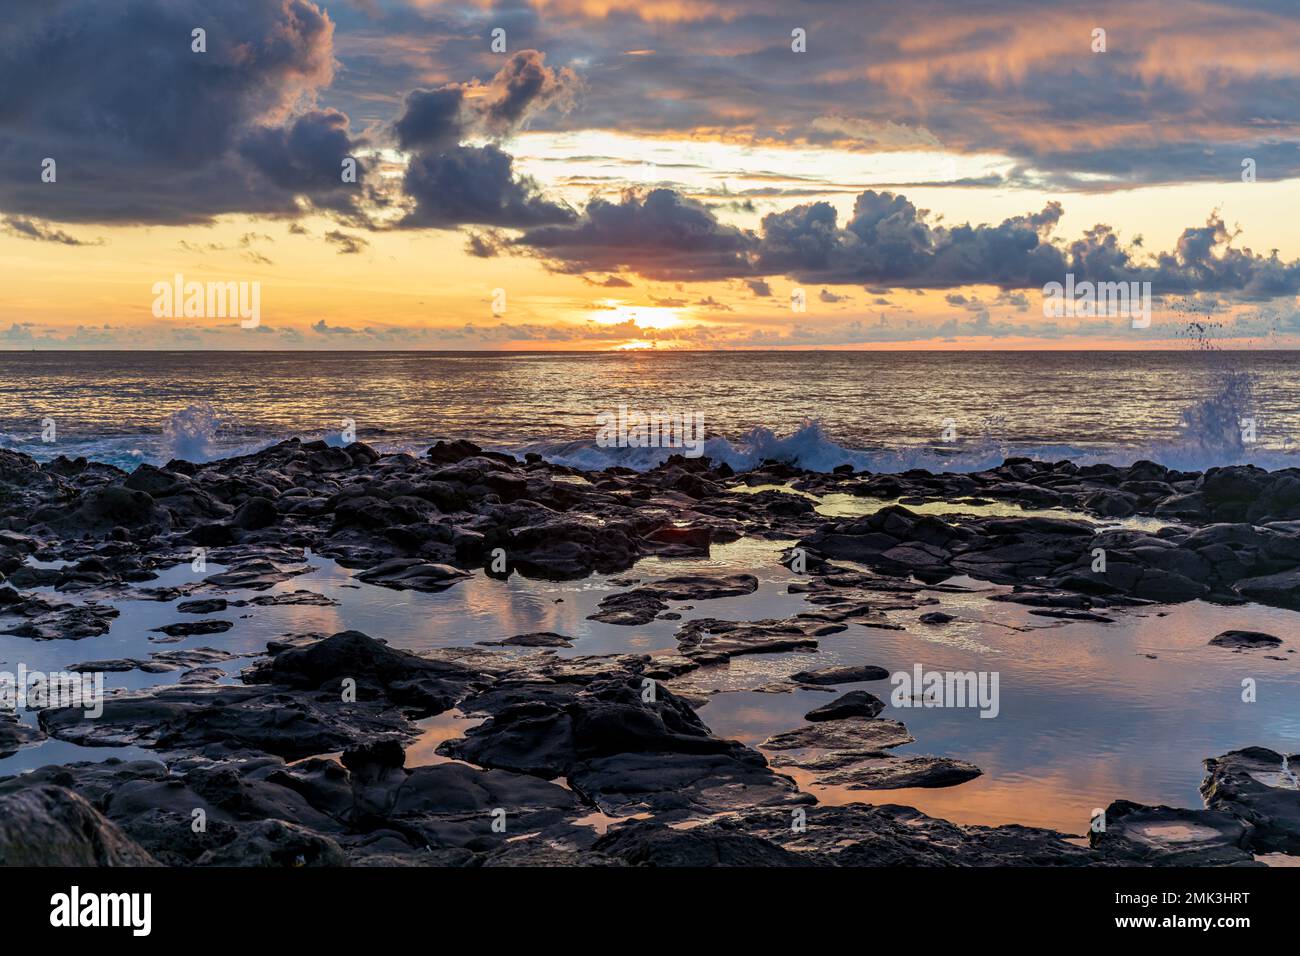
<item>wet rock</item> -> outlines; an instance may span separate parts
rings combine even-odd
[[[814,748],[862,754],[876,754],[884,750],[916,742],[903,724],[893,720],[878,718],[873,719],[850,717],[808,724],[798,729],[773,735],[758,746],[766,750],[787,750]]]
[[[884,702],[874,695],[862,690],[857,690],[846,693],[830,703],[818,707],[804,715],[804,719],[810,722],[816,722],[854,717],[875,718],[884,708]]]
[[[816,685],[834,685],[846,683],[883,680],[889,677],[889,673],[886,669],[873,665],[848,665],[801,671],[790,675],[790,680],[798,683]]]
[[[226,610],[228,603],[225,598],[213,598],[209,599],[201,599],[181,602],[176,609],[179,613],[206,614],[220,612]]]
[[[325,639],[298,646],[273,647],[270,661],[261,662],[245,676],[249,682],[320,691],[340,695],[345,678],[354,681],[358,700],[386,701],[413,708],[422,716],[440,713],[471,691],[483,689],[492,679],[481,671],[450,660],[434,660],[390,647],[360,632],[343,630]]]
[[[79,640],[107,633],[114,618],[118,617],[120,612],[112,606],[89,603],[84,604],[56,603],[39,596],[34,596],[6,605],[0,613],[0,634],[8,634],[39,640]],[[5,619],[16,615],[23,619],[16,623]]]
[[[532,680],[507,680],[459,704],[465,714],[490,714],[489,720],[466,731],[465,737],[442,744],[439,753],[479,765],[553,777],[568,774],[572,767],[584,760],[630,752],[655,752],[696,754],[727,753],[744,747],[714,738],[688,705],[661,684],[654,687],[654,700],[646,700],[645,680],[632,673],[608,673],[589,679],[559,679],[551,683]]]
[[[647,812],[662,820],[727,812],[755,807],[804,805],[815,802],[814,798],[799,791],[793,780],[773,772],[759,753],[736,745],[728,753],[621,753],[576,764],[568,774],[569,784],[609,815],[626,816]]]
[[[1204,761],[1207,776],[1201,785],[1200,791],[1208,809],[1226,812],[1249,822],[1253,827],[1248,836],[1249,844],[1256,853],[1276,852],[1290,854],[1300,854],[1300,781],[1296,770],[1300,767],[1300,754],[1284,755],[1263,747],[1250,747]]]
[[[1235,589],[1242,597],[1269,605],[1296,609],[1300,609],[1300,569],[1294,568],[1286,571],[1249,578],[1236,582]]]
[[[572,639],[553,632],[531,632],[525,634],[517,635],[498,641],[481,641],[476,643],[483,646],[512,646],[535,647],[573,647]]]
[[[26,747],[38,744],[46,739],[46,735],[37,727],[20,722],[16,714],[0,710],[0,759],[11,756]]]
[[[701,665],[722,663],[736,656],[814,649],[818,646],[817,636],[847,630],[844,624],[825,624],[811,620],[789,619],[783,620],[767,619],[751,622],[737,622],[706,618],[698,618],[683,625],[676,634],[679,650],[683,656]]]
[[[212,745],[230,749],[244,749],[295,759],[321,753],[339,752],[382,739],[400,740],[416,736],[419,731],[403,716],[372,704],[344,704],[341,700],[286,693],[263,687],[194,684],[171,686],[105,697],[102,716],[92,719],[78,708],[51,708],[39,712],[40,727],[50,736],[84,746],[111,746],[134,745],[175,753],[196,752]]]
[[[249,590],[266,590],[275,585],[291,579],[295,576],[311,570],[308,566],[285,568],[271,561],[258,559],[241,563],[224,572],[212,575],[204,579],[205,583],[217,588],[228,590],[244,589]]]
[[[1051,609],[1037,608],[1029,611],[1029,615],[1072,621],[1081,621],[1099,623],[1114,623],[1115,619],[1105,615],[1089,611],[1065,609]]]
[[[48,522],[52,528],[71,533],[91,532],[103,534],[118,526],[134,529],[166,530],[172,526],[171,513],[158,504],[148,493],[117,486],[108,486],[89,491],[74,510],[63,512]]]
[[[346,866],[348,862],[346,854],[335,840],[301,826],[281,820],[262,820],[240,827],[231,841],[202,854],[194,863],[199,866],[286,868]]]
[[[710,826],[706,828],[676,829],[655,823],[637,822],[618,827],[598,840],[594,848],[601,853],[619,858],[634,866],[671,867],[712,867],[716,866],[763,867],[796,867],[812,865],[812,861],[756,836]]]
[[[245,501],[235,512],[231,519],[231,523],[237,527],[246,530],[256,530],[269,527],[277,523],[279,519],[279,515],[273,502],[266,497],[254,496]]]
[[[1140,865],[1201,866],[1256,866],[1249,848],[1252,825],[1231,814],[1209,810],[1191,810],[1161,806],[1149,807],[1119,799],[1104,810],[1105,831],[1089,830],[1090,844],[1113,858]]]
[[[397,558],[384,562],[357,575],[357,579],[367,583],[402,590],[406,589],[433,592],[445,590],[459,581],[472,576],[470,573],[444,564],[432,563],[416,558]]]
[[[850,790],[878,790],[912,788],[942,788],[958,785],[981,775],[982,771],[972,763],[951,758],[926,755],[884,755],[857,759],[844,767],[818,777],[817,783],[827,785],[842,786]]]
[[[1240,650],[1267,647],[1275,647],[1283,643],[1281,639],[1267,633],[1243,630],[1225,630],[1208,641],[1210,645]]]
[[[953,615],[941,611],[925,612],[918,617],[919,622],[925,624],[934,625],[948,623],[956,619]]]
[[[608,596],[599,603],[600,610],[588,617],[592,620],[623,625],[642,625],[654,620],[657,615],[668,608],[668,601],[696,601],[741,596],[757,591],[758,581],[754,575],[741,573],[729,575],[685,575],[668,578],[639,587],[632,591]]]
[[[230,602],[231,607],[302,606],[330,607],[338,606],[339,602],[322,594],[304,589],[298,589],[291,592],[282,592],[271,595],[261,595],[248,599],[243,599]]]
[[[55,786],[39,786],[0,795],[0,866],[155,866],[158,862],[83,798],[70,790]]]
[[[1067,836],[1052,830],[1012,825],[999,827],[961,826],[928,816],[912,808],[893,805],[872,806],[849,804],[841,806],[818,806],[806,808],[806,827],[793,829],[789,812],[758,811],[699,827],[694,832],[721,829],[758,836],[821,866],[903,866],[944,867],[1026,866],[1078,866],[1101,865],[1107,862],[1099,853],[1067,842]]]
[[[165,634],[170,637],[184,637],[222,633],[231,629],[234,625],[231,621],[215,619],[175,623],[152,629],[153,632]]]

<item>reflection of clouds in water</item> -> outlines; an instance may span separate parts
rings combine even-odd
[[[1059,622],[1031,615],[1027,606],[986,599],[1008,588],[958,577],[948,581],[977,591],[919,591],[940,603],[885,613],[901,632],[856,626],[820,638],[819,652],[742,656],[666,683],[674,692],[710,697],[699,715],[716,734],[755,745],[772,734],[801,726],[805,713],[852,689],[864,689],[888,702],[888,680],[785,693],[751,692],[809,667],[873,663],[893,673],[918,663],[935,670],[998,670],[1002,713],[995,720],[980,720],[977,711],[939,708],[886,709],[882,716],[902,720],[918,742],[896,752],[956,757],[981,766],[984,776],[951,789],[853,792],[833,787],[814,791],[822,802],[903,803],[959,823],[1026,823],[1083,832],[1092,809],[1118,798],[1197,807],[1202,759],[1252,744],[1283,750],[1300,735],[1300,654],[1293,654],[1296,612],[1255,606],[1227,607],[1194,602],[1178,606],[1111,609],[1117,623]],[[213,646],[252,656],[283,635],[357,629],[407,650],[462,646],[532,631],[556,631],[576,639],[560,656],[676,650],[675,632],[682,622],[702,617],[742,620],[789,617],[812,607],[786,586],[801,577],[778,564],[779,552],[794,542],[744,539],[714,548],[708,560],[648,558],[627,571],[568,582],[489,578],[481,572],[442,593],[401,592],[361,583],[330,559],[311,555],[315,570],[260,593],[267,595],[307,588],[342,602],[338,607],[294,606],[232,608],[209,617],[233,620],[231,631],[187,640],[176,647]],[[610,581],[700,572],[757,574],[759,591],[744,597],[669,603],[683,618],[627,628],[587,620],[603,596],[629,589]],[[121,612],[108,634],[77,645],[0,636],[0,659],[55,671],[77,660],[147,656],[168,646],[148,641],[151,627],[205,617],[176,613],[176,602],[111,601]],[[1209,637],[1229,628],[1259,630],[1284,636],[1282,661],[1208,646]],[[442,760],[432,752],[443,739],[460,735],[473,724],[449,713],[430,719],[407,764]],[[0,762],[0,774],[64,759],[43,745]],[[178,675],[108,674],[109,688],[172,683]],[[164,571],[151,587],[193,583],[188,561]],[[1259,703],[1240,702],[1240,680],[1248,676],[1259,681]],[[962,620],[925,626],[915,619],[929,610],[942,610]],[[249,661],[246,657],[221,664],[232,682]],[[909,596],[880,593],[877,604],[907,604]],[[134,755],[105,749],[68,759]],[[195,596],[254,597],[256,592],[203,592]],[[225,570],[210,563],[206,575]]]

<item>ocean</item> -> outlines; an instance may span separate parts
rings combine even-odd
[[[1300,433],[1300,353],[1289,351],[1223,351],[1191,347],[1184,351],[916,352],[625,352],[615,353],[239,352],[0,352],[0,445],[42,458],[81,455],[125,467],[177,457],[201,460],[249,451],[292,435],[341,443],[351,433],[383,450],[421,451],[437,438],[467,438],[494,450],[538,452],[550,460],[579,467],[652,467],[672,449],[600,447],[596,416],[627,409],[701,415],[709,437],[703,453],[740,469],[773,457],[823,471],[845,463],[883,473],[915,467],[969,472],[991,466],[1010,455],[1123,464],[1145,457],[1185,470],[1245,462],[1276,469],[1293,463]]]

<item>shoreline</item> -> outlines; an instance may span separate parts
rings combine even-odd
[[[645,473],[614,467],[597,473],[486,451],[466,441],[439,442],[420,457],[292,439],[242,457],[121,470],[105,465],[0,452],[1,623],[10,634],[42,641],[100,637],[112,627],[111,598],[196,603],[207,613],[319,601],[313,591],[278,589],[303,573],[306,553],[328,557],[366,583],[400,592],[443,593],[477,573],[566,581],[630,571],[645,557],[691,560],[739,539],[789,543],[781,562],[804,579],[789,586],[807,606],[787,618],[738,621],[680,613],[755,592],[754,575],[700,573],[628,582],[626,591],[604,597],[591,619],[629,629],[677,619],[676,652],[559,657],[562,633],[499,634],[500,648],[475,646],[413,654],[383,644],[384,633],[294,634],[273,643],[236,684],[220,682],[221,649],[163,649],[145,659],[85,661],[87,672],[170,666],[182,682],[113,694],[96,720],[67,707],[40,711],[37,734],[84,746],[133,745],[166,762],[76,763],[0,780],[0,802],[35,833],[78,827],[68,860],[350,865],[789,863],[793,864],[1250,865],[1259,854],[1300,853],[1300,792],[1287,786],[1285,754],[1258,747],[1206,757],[1205,811],[1139,806],[1116,796],[1090,840],[1041,828],[957,826],[887,802],[891,788],[958,786],[981,769],[959,758],[889,752],[914,738],[871,691],[837,689],[888,675],[811,665],[785,679],[794,686],[829,688],[823,712],[755,747],[716,737],[675,681],[747,658],[798,649],[815,655],[820,639],[850,628],[903,630],[888,615],[967,579],[1010,587],[999,599],[1059,621],[1105,618],[1110,610],[1196,601],[1300,608],[1300,473],[1235,466],[1193,474],[1142,461],[1128,468],[1011,458],[997,468],[971,474],[810,472],[773,462],[745,472],[679,456]],[[407,767],[403,750],[419,737],[414,723],[454,711],[486,718],[436,747],[444,762]],[[868,804],[818,805],[790,774],[862,785]],[[223,570],[152,590],[159,573],[195,562],[195,550]],[[807,496],[893,502],[854,516],[826,516]],[[0,753],[41,744],[28,724],[0,721]],[[32,836],[0,826],[0,862],[31,858]],[[1221,637],[1246,654],[1290,653],[1291,640]],[[184,619],[167,639],[221,633]],[[936,501],[974,513],[941,517],[912,510]],[[1050,514],[981,516],[988,506],[1016,506]],[[594,813],[617,820],[600,833],[580,822]],[[190,829],[196,809],[213,825],[201,833]]]

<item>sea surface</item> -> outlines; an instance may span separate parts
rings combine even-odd
[[[467,437],[493,448],[537,451],[574,465],[651,464],[663,449],[607,449],[595,445],[596,414],[619,407],[701,411],[712,436],[708,453],[741,467],[775,456],[822,469],[846,462],[877,469],[985,467],[1012,453],[1122,462],[1148,457],[1189,468],[1249,460],[1277,468],[1294,460],[1288,434],[1300,434],[1300,352],[1184,353],[455,354],[9,353],[0,356],[0,425],[5,445],[45,457],[79,454],[120,464],[236,454],[293,434],[339,442],[341,419],[353,419],[359,437],[383,448],[422,449],[434,439]],[[899,631],[857,627],[821,639],[819,652],[755,655],[683,676],[669,686],[706,702],[699,715],[715,732],[757,746],[834,696],[820,691],[758,692],[806,667],[869,663],[891,670],[976,670],[1000,674],[1000,715],[983,720],[975,710],[887,708],[882,716],[903,720],[917,741],[897,752],[954,756],[978,764],[984,775],[954,788],[873,792],[811,786],[822,802],[899,803],[964,824],[1025,823],[1084,833],[1094,811],[1116,799],[1199,808],[1202,759],[1251,745],[1300,753],[1300,652],[1300,613],[1254,605],[1227,607],[1203,603],[1118,609],[1113,624],[1044,620],[1022,605],[987,600],[1005,587],[955,578],[970,591],[922,593],[940,603],[887,614]],[[629,571],[563,583],[476,575],[442,593],[399,592],[363,583],[333,560],[308,554],[313,570],[267,592],[308,588],[339,601],[338,606],[231,609],[211,617],[233,620],[232,630],[159,646],[150,629],[185,619],[171,602],[114,600],[121,612],[108,634],[87,640],[38,642],[0,634],[0,667],[55,670],[88,660],[147,656],[153,650],[213,646],[242,655],[221,665],[231,683],[272,638],[354,628],[412,650],[468,645],[533,631],[559,631],[575,640],[561,655],[676,652],[675,627],[696,617],[750,620],[788,616],[808,608],[778,558],[787,541],[742,540],[714,548],[707,559],[646,558]],[[652,580],[675,573],[741,571],[761,579],[755,595],[672,606],[683,618],[629,628],[588,620],[603,596],[626,589],[625,578]],[[0,761],[0,776],[71,760],[148,757],[136,748],[85,748],[53,740]],[[438,761],[436,746],[472,724],[452,711],[425,722],[425,736],[407,752],[410,765]],[[1235,652],[1207,645],[1211,636],[1230,628],[1267,631],[1285,640],[1280,653]],[[829,494],[816,503],[825,516],[870,513],[884,502]],[[106,673],[110,690],[172,683],[177,674]],[[920,624],[916,617],[939,608],[958,618],[941,628]],[[189,564],[180,564],[151,585],[193,582]],[[859,687],[889,700],[889,681],[835,687],[836,693]],[[927,513],[980,512],[982,507],[932,502]],[[1241,442],[1240,419],[1255,417],[1258,442]],[[945,417],[956,421],[956,441],[938,441]],[[56,441],[41,442],[43,418],[55,420]],[[1161,519],[1133,518],[1121,523],[1153,530]],[[1247,677],[1258,687],[1254,702],[1241,699]],[[998,502],[982,510],[1017,514],[1016,506]]]
[[[44,458],[81,455],[122,465],[180,457],[195,461],[251,450],[291,435],[341,442],[350,422],[358,437],[383,449],[421,450],[437,438],[468,438],[492,449],[540,452],[551,460],[582,467],[652,467],[672,450],[598,447],[598,414],[634,411],[701,415],[708,437],[704,453],[739,467],[778,457],[820,470],[846,463],[880,472],[910,469],[979,470],[1010,454],[1127,463],[1145,456],[1185,470],[1246,461],[1279,468],[1300,458],[1300,353],[1288,351],[1221,351],[1200,347],[1160,352],[622,352],[618,353],[212,352],[0,352],[0,444]]]

